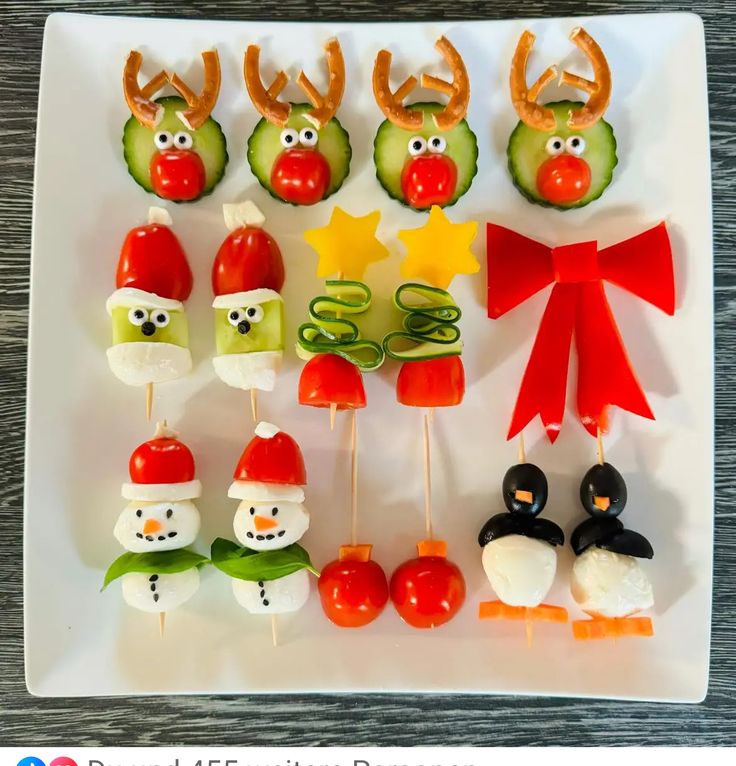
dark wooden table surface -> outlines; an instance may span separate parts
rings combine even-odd
[[[155,744],[284,745],[419,745],[523,745],[736,744],[736,487],[732,479],[736,448],[736,403],[733,348],[736,313],[736,188],[732,174],[736,174],[736,1],[683,3],[665,2],[518,0],[508,10],[506,4],[466,0],[372,2],[368,0],[224,0],[197,2],[186,0],[105,1],[0,0],[0,424],[0,745],[151,745]],[[35,699],[26,692],[23,676],[22,582],[22,495],[27,316],[34,138],[38,81],[44,19],[49,12],[63,10],[96,13],[220,18],[400,20],[484,18],[682,10],[698,12],[705,21],[708,56],[714,194],[716,311],[716,567],[710,691],[704,704],[693,706],[566,700],[453,696],[305,696],[265,698],[189,697],[85,700]]]

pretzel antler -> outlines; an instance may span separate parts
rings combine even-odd
[[[336,38],[332,38],[326,43],[325,48],[329,77],[327,94],[323,96],[314,86],[302,70],[297,79],[297,83],[315,108],[303,116],[318,129],[327,124],[335,114],[341,102],[345,86],[345,66],[340,44]]]
[[[607,61],[601,49],[594,39],[581,27],[577,27],[570,33],[570,39],[590,60],[593,68],[594,76],[594,81],[563,71],[559,82],[590,93],[587,103],[581,108],[570,113],[567,123],[568,127],[580,130],[591,127],[601,118],[608,106],[610,99],[612,87],[611,74]]]
[[[433,76],[424,74],[421,75],[421,86],[435,90],[449,96],[448,102],[442,111],[432,115],[435,126],[442,131],[449,130],[459,123],[466,115],[470,96],[469,78],[462,57],[446,37],[442,36],[436,41],[435,47],[441,54],[451,69],[453,80],[449,82]]]
[[[390,86],[390,75],[392,56],[389,50],[383,49],[378,52],[374,65],[373,74],[373,86],[374,96],[377,104],[385,116],[392,124],[407,130],[419,130],[423,127],[424,116],[421,111],[406,108],[403,104],[404,100],[419,82],[413,75],[408,77],[396,91],[392,92]]]
[[[283,127],[287,124],[291,108],[289,103],[278,101],[278,97],[289,80],[288,75],[283,71],[279,71],[269,87],[265,88],[262,82],[260,74],[260,47],[252,43],[246,50],[244,61],[244,76],[246,87],[252,102],[258,111],[268,122]]]
[[[143,126],[153,129],[158,125],[163,116],[164,108],[152,100],[152,96],[168,82],[168,74],[163,70],[153,77],[142,89],[139,85],[138,80],[143,58],[139,51],[131,50],[126,61],[123,74],[123,89],[126,102],[132,114]]]
[[[510,87],[512,103],[520,119],[530,128],[545,132],[550,132],[556,129],[556,118],[554,112],[549,108],[538,104],[537,99],[542,89],[556,77],[558,69],[554,66],[549,66],[529,89],[527,85],[526,72],[528,58],[534,45],[536,35],[525,29],[519,40],[512,61],[510,76]]]
[[[216,50],[201,52],[204,66],[204,85],[199,96],[175,73],[169,80],[170,84],[177,90],[187,103],[189,108],[182,112],[177,112],[177,115],[188,128],[195,130],[202,126],[208,118],[215,106],[219,93],[221,78],[219,58]]]

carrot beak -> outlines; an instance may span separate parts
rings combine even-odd
[[[516,490],[515,495],[515,499],[521,502],[532,504],[533,500],[533,493],[529,491],[520,490]]]
[[[270,518],[257,515],[254,518],[254,523],[256,531],[261,532],[266,531],[273,528],[278,526],[278,522],[277,522]]]
[[[162,529],[162,524],[158,521],[154,519],[147,519],[144,524],[143,529],[143,534],[152,534],[157,532]]]
[[[595,506],[604,512],[607,511],[610,506],[610,498],[608,497],[595,496],[593,499]]]

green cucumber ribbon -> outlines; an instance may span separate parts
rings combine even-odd
[[[367,285],[359,281],[337,280],[328,280],[325,284],[327,294],[313,298],[309,305],[310,321],[299,326],[297,334],[297,356],[306,361],[319,354],[328,353],[337,354],[358,367],[361,371],[371,371],[380,367],[384,360],[384,351],[381,345],[373,341],[361,338],[359,327],[348,317],[362,314],[369,309],[373,296]]]
[[[405,314],[403,321],[403,329],[390,332],[383,338],[383,348],[387,356],[400,361],[421,361],[462,354],[463,345],[460,339],[461,334],[457,324],[462,314],[449,292],[439,288],[417,283],[404,283],[397,288],[393,297],[394,305]]]
[[[305,569],[319,577],[319,572],[313,567],[309,555],[305,549],[295,543],[281,549],[261,551],[256,551],[222,538],[217,538],[211,545],[211,562],[215,567],[231,577],[248,581],[269,581],[276,580],[301,570]]]
[[[119,557],[111,564],[106,573],[102,589],[103,590],[113,581],[128,573],[165,574],[171,574],[183,572],[195,567],[199,568],[210,563],[209,559],[188,549],[178,549],[166,551],[139,553],[126,552]]]

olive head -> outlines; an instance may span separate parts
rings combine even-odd
[[[583,477],[580,487],[580,500],[587,513],[594,517],[609,518],[617,517],[624,510],[627,500],[627,490],[625,482],[621,474],[609,462],[592,466]]]
[[[504,502],[508,511],[534,516],[538,515],[546,505],[548,494],[548,485],[546,477],[543,471],[535,465],[530,463],[520,463],[509,468],[504,477],[502,487]]]

